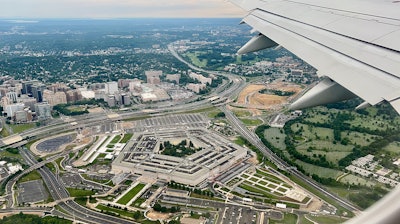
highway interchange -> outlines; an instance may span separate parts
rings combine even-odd
[[[77,116],[68,119],[62,118],[54,119],[50,124],[32,129],[19,134],[22,140],[28,140],[40,138],[44,136],[52,135],[71,130],[81,129],[87,127],[97,126],[100,124],[110,124],[132,118],[136,118],[154,116],[160,116],[172,113],[190,111],[209,107],[213,106],[208,98],[178,104],[170,103],[165,103],[153,106],[150,111],[142,108],[134,108],[129,111],[122,111],[112,116],[106,112],[94,114]],[[133,223],[131,221],[111,216],[88,209],[78,204],[72,200],[66,200],[70,197],[64,186],[60,183],[58,179],[48,168],[44,167],[44,165],[66,155],[63,153],[53,156],[42,162],[37,162],[28,150],[20,150],[23,157],[26,160],[30,167],[10,180],[6,185],[6,189],[8,201],[7,205],[8,209],[15,209],[15,200],[13,196],[13,186],[20,177],[33,170],[37,169],[55,201],[64,200],[57,205],[62,209],[62,214],[70,219],[79,220],[88,223]],[[295,169],[293,169],[284,161],[268,149],[255,134],[245,127],[243,123],[223,104],[218,108],[225,113],[226,117],[230,122],[236,131],[262,152],[269,159],[280,168],[286,170],[326,196],[332,199],[345,208],[351,211],[359,211],[359,209],[350,203],[327,191],[317,183]],[[171,54],[194,70],[225,76],[230,81],[225,83],[214,91],[210,96],[219,96],[217,97],[233,100],[246,85],[245,78],[234,75],[225,73],[208,71],[196,67],[190,64],[183,59],[174,51],[173,44],[169,44],[168,48]],[[8,146],[3,142],[0,143],[0,147]],[[12,138],[18,135],[15,135],[8,138]]]

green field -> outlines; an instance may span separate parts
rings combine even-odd
[[[201,60],[197,57],[201,54],[203,54],[206,52],[199,52],[197,51],[193,53],[189,52],[188,51],[185,55],[191,60],[192,64],[193,64],[198,67],[206,67],[208,62],[206,59]]]
[[[207,115],[208,117],[213,119],[217,117],[218,114],[222,112],[221,110],[217,109],[216,110],[208,112]]]
[[[357,193],[361,191],[359,190],[353,190],[354,187],[350,188],[350,189],[347,187],[328,187],[329,190],[334,193],[343,198],[349,199],[348,198],[349,194],[352,193]]]
[[[36,171],[33,171],[29,173],[18,180],[18,183],[28,182],[29,181],[41,179],[41,177],[39,173],[37,172],[39,171],[34,170]]]
[[[284,141],[286,136],[283,132],[283,129],[277,128],[270,128],[266,130],[265,129],[264,135],[267,140],[274,146],[279,149],[283,150],[286,149],[286,145]]]
[[[125,133],[123,137],[120,141],[120,143],[126,143],[132,138],[133,134],[129,133],[126,133],[126,135]]]
[[[342,223],[348,220],[346,219],[334,216],[312,216],[308,215],[307,217],[311,220],[315,221],[314,222],[326,224],[335,224]]]
[[[117,201],[118,204],[122,204],[125,205],[134,197],[145,187],[145,184],[140,183],[133,188],[121,198]]]
[[[77,189],[71,188],[66,188],[69,193],[71,197],[83,197],[90,196],[95,194],[95,192],[90,190]]]
[[[19,153],[17,154],[11,153],[5,150],[1,150],[0,153],[0,158],[8,158],[17,160],[24,161],[22,157]]]
[[[335,179],[339,176],[343,174],[343,172],[341,171],[336,170],[327,168],[321,167],[303,162],[299,160],[296,160],[296,163],[300,165],[306,172],[310,174],[310,175],[315,174],[321,177],[327,178],[331,178]]]
[[[305,215],[301,215],[300,217],[299,224],[314,224],[314,222],[310,221],[307,219],[306,219]]]
[[[56,168],[53,163],[48,163],[44,165],[49,168],[51,172],[55,173],[56,172]]]
[[[288,213],[284,213],[284,218],[281,220],[279,220],[269,219],[269,224],[296,224],[297,222],[298,216],[295,214]]]
[[[1,132],[0,131],[0,135],[3,137],[6,137],[10,135],[7,129],[5,128],[3,128]]]
[[[297,151],[304,155],[308,155],[312,159],[314,155],[318,156],[319,155],[325,155],[327,160],[328,161],[334,163],[332,164],[337,164],[339,160],[351,153],[351,152],[332,151],[326,151],[314,150],[310,152],[306,150],[302,150],[298,149]]]
[[[250,112],[246,110],[233,110],[233,114],[234,112],[235,116],[240,117],[248,117],[252,115],[251,112]]]
[[[378,136],[371,135],[366,133],[352,132],[342,132],[342,138],[348,138],[353,145],[357,144],[362,146],[366,146],[370,144],[374,141],[375,138],[378,138]]]
[[[245,125],[250,126],[258,126],[262,124],[263,122],[261,120],[257,119],[246,119],[242,118],[240,119]]]
[[[110,143],[111,144],[115,144],[119,142],[121,138],[121,136],[120,135],[116,135],[112,140]]]
[[[111,207],[100,204],[96,206],[96,208],[102,211],[107,211],[121,215],[121,216],[130,217],[132,218],[134,214],[134,212],[132,212],[125,210]]]
[[[26,124],[23,124],[9,125],[12,129],[14,133],[20,133],[22,132],[33,128],[36,127],[35,123],[30,123]]]
[[[374,182],[367,180],[361,177],[356,176],[352,174],[348,174],[350,175],[347,175],[341,179],[340,178],[340,182],[347,184],[347,183],[352,184],[359,185],[357,184],[368,186],[374,186],[375,184]]]
[[[395,155],[400,155],[400,142],[393,142],[391,143],[387,146],[384,148],[382,149],[384,150],[391,153]]]

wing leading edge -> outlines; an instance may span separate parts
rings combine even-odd
[[[400,40],[400,4],[395,1],[359,0],[305,0],[301,1],[279,0],[230,0],[250,13],[242,20],[260,33],[237,52],[246,53],[259,50],[279,44],[298,56],[317,69],[319,77],[326,77],[316,86],[291,105],[291,109],[299,109],[349,99],[358,96],[365,101],[359,108],[369,105],[375,105],[384,101],[389,102],[400,114]]]

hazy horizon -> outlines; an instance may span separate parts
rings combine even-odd
[[[10,0],[4,0],[0,9],[0,19],[122,19],[145,18],[236,18],[243,17],[245,12],[228,1],[220,0],[172,0],[165,2],[150,0],[136,0],[134,1],[124,0],[115,1],[111,0],[86,0],[82,1],[76,0],[60,0],[56,1],[52,0],[19,0],[18,2]]]

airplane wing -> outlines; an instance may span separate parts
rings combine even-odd
[[[400,1],[393,0],[279,0],[230,0],[250,13],[242,20],[260,33],[240,49],[238,53],[242,54],[275,46],[279,44],[299,57],[318,70],[318,76],[325,77],[322,81],[291,105],[291,109],[299,109],[349,99],[358,96],[365,101],[359,108],[387,101],[400,113]]]

